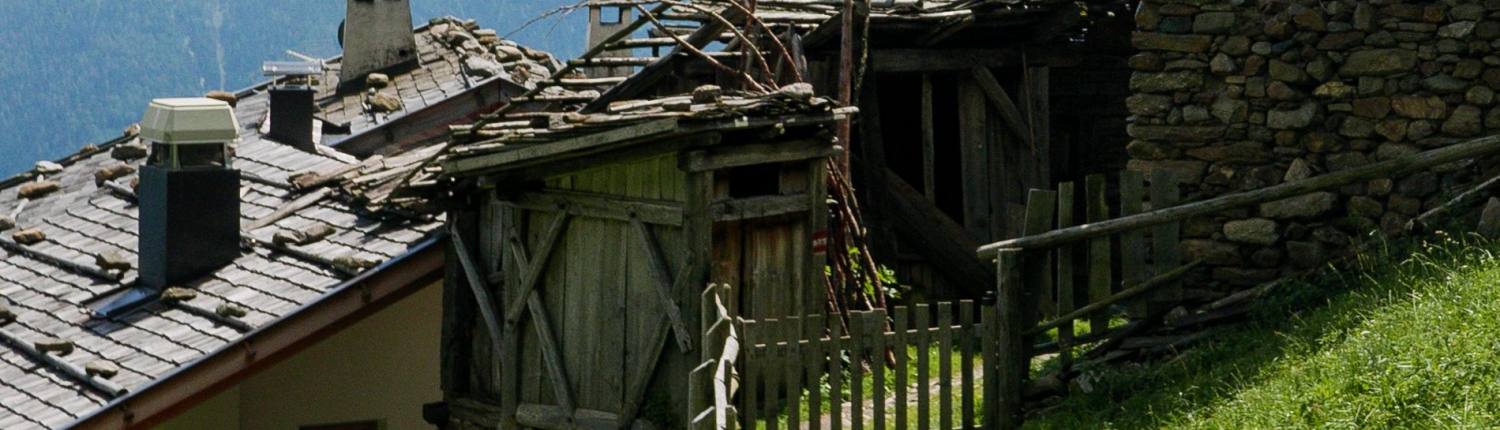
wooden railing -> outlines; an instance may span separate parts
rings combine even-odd
[[[1151,211],[1143,210],[1140,173],[1122,173],[1120,218],[1109,219],[1103,191],[1104,177],[1094,176],[1086,179],[1087,223],[1074,225],[1070,205],[1062,204],[1054,212],[1046,209],[1057,201],[1071,202],[1072,184],[1060,184],[1057,191],[1032,191],[1028,201],[1025,236],[985,245],[976,250],[981,258],[992,259],[996,265],[998,318],[993,331],[999,353],[994,369],[998,383],[996,400],[986,405],[995,408],[990,428],[1013,429],[1021,426],[1022,397],[1033,353],[1033,336],[1054,328],[1059,330],[1054,346],[1064,369],[1071,365],[1072,348],[1079,344],[1072,331],[1073,320],[1089,319],[1092,339],[1100,339],[1110,328],[1104,311],[1110,304],[1127,303],[1137,314],[1154,299],[1167,304],[1181,296],[1175,280],[1196,265],[1196,261],[1180,266],[1177,225],[1191,218],[1280,200],[1378,178],[1394,178],[1453,162],[1474,159],[1500,151],[1500,136],[1488,136],[1430,151],[1288,183],[1177,206],[1175,184],[1164,172],[1152,174]],[[1118,238],[1122,288],[1116,289],[1112,273],[1112,242]],[[1086,305],[1078,301],[1071,281],[1087,279]],[[1075,268],[1077,261],[1084,261],[1085,267]],[[1056,218],[1057,225],[1043,225]],[[1149,243],[1142,235],[1150,232]]]

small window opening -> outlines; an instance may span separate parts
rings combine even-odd
[[[773,164],[766,164],[738,167],[729,169],[727,177],[730,197],[736,199],[756,196],[777,195],[780,191],[781,166]]]

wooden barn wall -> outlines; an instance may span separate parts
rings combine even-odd
[[[623,409],[627,370],[638,366],[636,360],[650,360],[649,336],[660,327],[662,311],[648,264],[650,257],[634,251],[639,246],[628,222],[575,216],[558,243],[540,285],[561,356],[577,407],[617,413]],[[677,168],[674,157],[663,157],[644,161],[608,166],[548,180],[545,188],[653,200],[682,202],[683,173]],[[539,371],[523,373],[521,402],[556,404],[550,382]],[[663,251],[681,249],[680,228],[652,225],[652,232]],[[523,369],[543,369],[533,330],[522,338]],[[526,228],[528,249],[539,248],[544,229]],[[556,214],[528,213],[528,226],[546,225]],[[681,265],[681,253],[667,251],[671,274]]]

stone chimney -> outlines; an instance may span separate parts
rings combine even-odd
[[[417,50],[412,28],[412,19],[408,0],[346,0],[346,19],[341,28],[340,39],[344,51],[339,78],[341,91],[362,89],[366,75],[376,72],[399,73],[417,66]]]

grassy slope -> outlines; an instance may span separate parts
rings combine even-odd
[[[1217,343],[1187,352],[1175,360],[1101,374],[1090,394],[1072,396],[1052,410],[1028,422],[1028,428],[1071,429],[1098,428],[1138,429],[1151,428],[1231,429],[1254,428],[1491,428],[1500,422],[1500,282],[1500,261],[1493,253],[1500,243],[1441,237],[1433,244],[1423,244],[1389,258],[1365,258],[1358,269],[1330,274],[1323,279],[1278,290],[1254,324],[1222,334]]]

